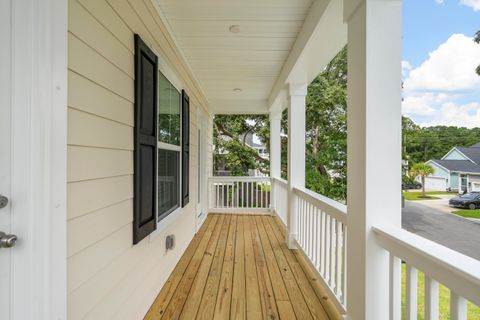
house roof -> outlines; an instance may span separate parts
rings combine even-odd
[[[475,144],[469,147],[473,148],[480,148],[480,142]]]
[[[438,160],[434,159],[432,161],[445,168],[451,171],[459,172],[480,173],[480,166],[468,160]]]
[[[475,163],[480,165],[480,147],[457,147],[457,151],[458,150]]]

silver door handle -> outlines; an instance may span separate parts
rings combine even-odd
[[[5,234],[5,233],[0,231],[0,248],[10,248],[14,246],[15,246],[17,240],[17,236],[12,234]]]

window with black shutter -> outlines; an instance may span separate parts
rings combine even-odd
[[[158,132],[158,221],[163,219],[180,207],[180,197],[181,191],[180,187],[181,161],[181,94],[163,74],[159,71],[159,82],[158,91],[159,99]]]
[[[142,40],[138,35],[135,35],[135,78],[134,133],[134,208],[133,231],[133,243],[136,244],[156,229],[157,215],[156,216],[157,198],[157,183],[156,179],[157,171],[157,82],[158,58],[153,52]]]
[[[190,117],[190,109],[189,98],[185,91],[186,90],[182,90],[182,207],[184,207],[188,204],[189,200],[189,149],[190,131],[189,127]]]

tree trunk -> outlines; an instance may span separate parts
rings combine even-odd
[[[422,175],[421,177],[422,183],[422,197],[426,197],[425,188],[425,176]]]

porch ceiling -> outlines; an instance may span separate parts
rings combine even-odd
[[[208,99],[212,113],[268,113],[268,101],[272,91],[300,31],[313,0],[244,0],[240,1],[222,0],[157,0],[161,11],[187,61],[190,65]],[[231,26],[237,26],[240,32],[236,33],[229,30]],[[237,92],[236,87],[242,90]]]

